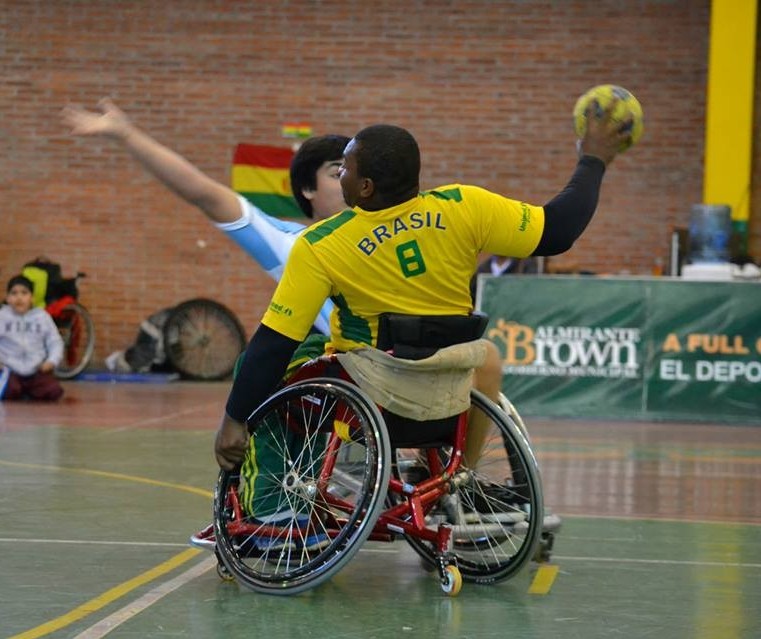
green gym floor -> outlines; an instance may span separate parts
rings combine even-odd
[[[459,597],[447,598],[404,541],[367,544],[345,569],[320,588],[295,597],[260,596],[218,579],[211,554],[188,547],[187,536],[210,521],[211,493],[216,475],[211,444],[228,389],[223,383],[117,384],[65,382],[66,399],[60,404],[0,403],[0,637],[33,638],[271,637],[350,638],[620,638],[761,639],[761,428],[714,425],[527,420],[543,474],[546,503],[564,518],[550,564],[531,567],[513,580],[494,586],[464,585]]]

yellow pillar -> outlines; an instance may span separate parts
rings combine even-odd
[[[753,143],[753,112],[757,16],[758,0],[712,0],[710,28],[703,200],[705,204],[725,204],[731,207],[734,229],[741,234],[743,248],[747,248],[747,231],[750,212],[751,174]]]

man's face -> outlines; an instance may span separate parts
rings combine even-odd
[[[6,298],[6,302],[17,314],[23,314],[29,311],[32,307],[33,302],[32,293],[27,287],[20,284],[16,284],[8,292]]]
[[[325,219],[346,208],[339,178],[339,172],[341,164],[341,159],[324,162],[317,171],[315,177],[316,187],[314,191],[304,192],[305,197],[310,200],[315,221]]]
[[[360,190],[363,183],[362,179],[358,174],[357,157],[357,144],[353,138],[345,148],[343,160],[340,171],[340,183],[343,194],[343,198],[348,206],[353,207],[358,203],[360,196]]]

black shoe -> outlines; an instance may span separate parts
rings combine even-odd
[[[407,483],[415,485],[420,483],[425,480],[430,478],[430,474],[428,468],[420,464],[415,464],[408,467],[402,472],[402,480]]]
[[[526,514],[529,506],[528,501],[517,491],[507,486],[476,479],[473,484],[460,494],[464,510],[471,510],[483,515],[515,514],[520,513]],[[546,533],[555,533],[560,529],[562,522],[561,518],[545,507],[543,515],[542,531]]]

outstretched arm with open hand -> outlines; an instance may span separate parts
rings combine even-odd
[[[233,190],[207,176],[183,157],[160,143],[134,125],[124,112],[109,98],[100,99],[96,112],[72,105],[65,107],[62,112],[62,120],[75,136],[98,136],[113,139],[122,145],[149,173],[182,198],[202,210],[212,221],[220,223],[236,221],[241,214],[238,198]]]

